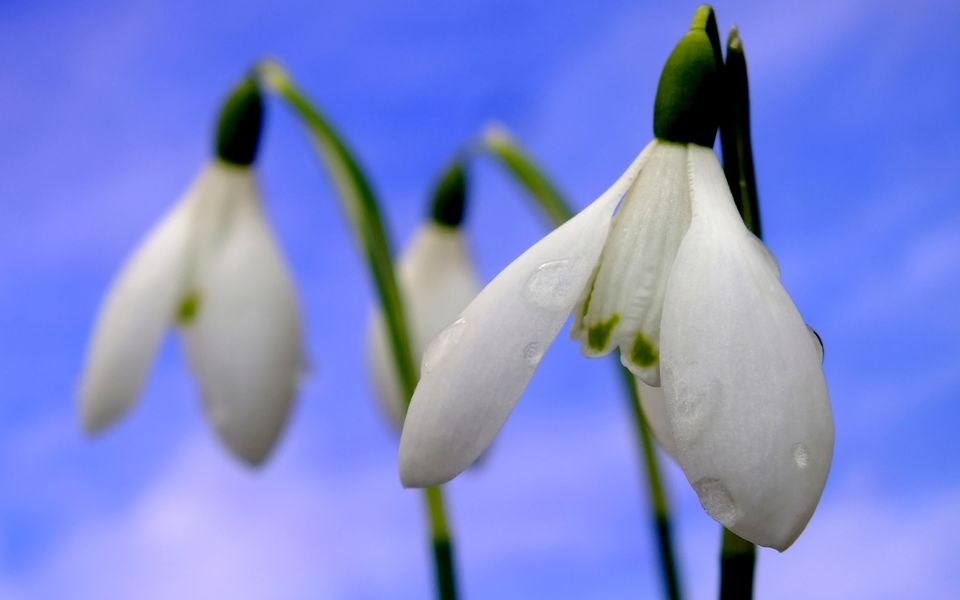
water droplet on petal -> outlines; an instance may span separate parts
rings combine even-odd
[[[704,425],[703,413],[704,414],[703,398],[702,394],[696,394],[690,389],[683,386],[678,389],[676,409],[674,424],[677,436],[682,439],[689,440],[698,437]]]
[[[421,369],[424,374],[431,372],[446,356],[452,347],[459,343],[464,331],[464,327],[466,323],[465,319],[460,318],[440,332],[430,343],[423,354],[422,365]]]
[[[580,292],[580,289],[573,289],[568,276],[570,261],[566,259],[543,263],[530,277],[526,285],[525,292],[527,299],[536,305],[546,308],[560,308],[572,302],[571,296]]]
[[[538,342],[531,342],[524,347],[523,352],[523,356],[527,363],[534,366],[539,364],[544,354],[543,345]]]
[[[808,466],[809,460],[809,451],[806,445],[802,443],[798,443],[793,446],[793,458],[798,468],[804,469]]]
[[[705,511],[714,519],[725,525],[730,525],[738,519],[739,512],[731,496],[719,479],[707,477],[699,480],[693,485]]]

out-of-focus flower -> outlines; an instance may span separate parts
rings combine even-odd
[[[236,456],[250,464],[260,464],[274,445],[287,418],[304,364],[300,314],[292,280],[263,213],[258,186],[252,168],[260,135],[263,107],[257,84],[248,79],[229,97],[221,115],[217,138],[217,155],[202,171],[187,193],[146,237],[121,270],[104,300],[90,343],[80,385],[80,411],[85,430],[99,432],[126,413],[136,401],[165,332],[176,324],[182,333],[189,362],[197,378],[206,413],[221,439]]]
[[[418,365],[424,349],[432,338],[455,319],[481,289],[469,254],[461,227],[465,209],[466,179],[463,165],[458,161],[442,177],[433,196],[430,217],[415,233],[411,242],[397,262],[397,276],[407,315],[414,358]],[[383,312],[378,307],[371,318],[368,339],[369,364],[379,400],[391,421],[399,430],[402,426],[407,404],[391,353]]]
[[[400,477],[406,486],[434,486],[455,477],[481,454],[510,414],[544,354],[571,313],[575,316],[572,332],[587,356],[602,356],[619,346],[622,363],[646,384],[660,388],[662,394],[648,393],[644,405],[659,439],[677,459],[709,515],[740,536],[761,545],[786,549],[802,531],[819,501],[832,458],[833,423],[818,345],[780,282],[778,266],[762,242],[746,229],[736,210],[719,161],[711,149],[717,130],[718,48],[705,33],[713,12],[706,6],[668,61],[658,87],[654,128],[656,137],[613,186],[575,217],[536,244],[503,270],[427,349],[422,374],[405,423],[400,448]]]

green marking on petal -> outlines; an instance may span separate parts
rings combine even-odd
[[[651,341],[641,332],[638,333],[630,353],[630,359],[632,363],[644,368],[653,366],[658,362],[659,358],[658,352]]]
[[[596,279],[596,270],[590,280],[589,289],[584,301],[582,310],[580,315],[581,321],[585,318],[589,310],[590,304],[595,287]]]
[[[181,303],[178,309],[176,318],[179,325],[184,326],[191,324],[199,313],[201,305],[201,297],[199,292],[193,291],[186,296]]]
[[[619,314],[613,314],[607,321],[598,323],[589,328],[587,337],[588,345],[591,349],[598,351],[602,351],[606,346],[614,329],[620,320]]]

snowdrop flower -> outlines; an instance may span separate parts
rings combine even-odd
[[[245,81],[231,96],[224,107],[218,131],[217,157],[206,166],[187,193],[153,229],[123,267],[105,298],[90,343],[80,385],[80,409],[84,428],[91,433],[101,431],[125,414],[135,403],[166,330],[175,325],[180,327],[189,363],[198,380],[204,407],[220,438],[237,457],[250,464],[261,464],[278,438],[287,417],[304,362],[299,311],[292,280],[262,211],[258,186],[252,169],[262,124],[262,99],[254,81]]]
[[[417,361],[430,340],[455,319],[481,289],[460,227],[464,216],[466,185],[464,167],[457,161],[441,179],[433,198],[430,218],[419,229],[398,261],[397,274],[410,329],[412,350]],[[387,415],[399,431],[402,426],[407,404],[391,353],[385,320],[381,310],[376,309],[371,319],[368,340],[368,359],[378,397]]]
[[[644,407],[660,440],[676,458],[708,514],[739,536],[761,545],[785,550],[802,531],[818,503],[832,458],[833,424],[818,345],[780,282],[778,266],[763,244],[744,227],[735,207],[720,164],[712,149],[719,114],[714,101],[719,85],[719,49],[705,32],[715,25],[710,7],[701,7],[691,29],[671,55],[661,76],[655,107],[655,138],[612,186],[583,211],[540,241],[504,269],[427,349],[420,380],[404,426],[399,457],[401,481],[408,486],[431,486],[450,480],[476,459],[503,425],[543,356],[572,312],[574,319],[571,333],[587,356],[600,356],[619,348],[622,363],[657,394],[644,387]]]

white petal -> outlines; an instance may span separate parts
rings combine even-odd
[[[642,410],[655,438],[661,446],[671,457],[676,458],[676,444],[666,411],[663,389],[646,384],[641,378],[635,377]]]
[[[398,281],[404,300],[415,361],[419,364],[423,349],[442,329],[454,321],[481,289],[460,229],[442,226],[430,221],[419,229],[398,263]],[[372,316],[368,338],[369,361],[379,399],[391,420],[399,430],[402,426],[406,405],[401,385],[392,357],[386,325],[382,312],[378,308]]]
[[[238,457],[251,464],[258,464],[264,460],[282,430],[304,366],[299,310],[292,281],[260,207],[256,182],[248,170],[218,164],[221,184],[202,199],[208,220],[203,223],[205,242],[197,274],[198,315],[182,329],[189,360],[198,378],[206,411],[222,439]]]
[[[147,236],[124,266],[115,280],[103,304],[89,345],[79,391],[81,416],[84,428],[92,432],[103,429],[120,417],[134,405],[165,331],[173,321],[186,284],[188,247],[192,232],[194,198],[203,185],[204,178],[202,174],[192,188]]]
[[[453,478],[478,458],[502,426],[530,380],[545,351],[564,324],[596,264],[609,230],[611,214],[636,173],[639,158],[609,190],[583,211],[526,251],[485,287],[459,318],[433,340],[424,354],[420,380],[404,424],[399,455],[401,481],[406,486],[422,487],[440,484]]]
[[[664,294],[676,251],[689,225],[690,215],[686,146],[655,141],[648,146],[648,157],[615,217],[588,295],[578,310],[579,321],[575,331],[581,340],[583,353],[588,356],[603,356],[619,345],[622,364],[651,385],[660,385],[659,370],[660,325]]]
[[[791,544],[804,528],[819,501],[833,453],[833,425],[827,389],[816,348],[800,315],[751,235],[743,226],[734,207],[719,164],[711,149],[690,147],[693,216],[691,226],[680,247],[665,298],[662,329],[662,372],[666,407],[676,441],[678,462],[697,492],[706,511],[734,533],[757,544],[783,550]]]

